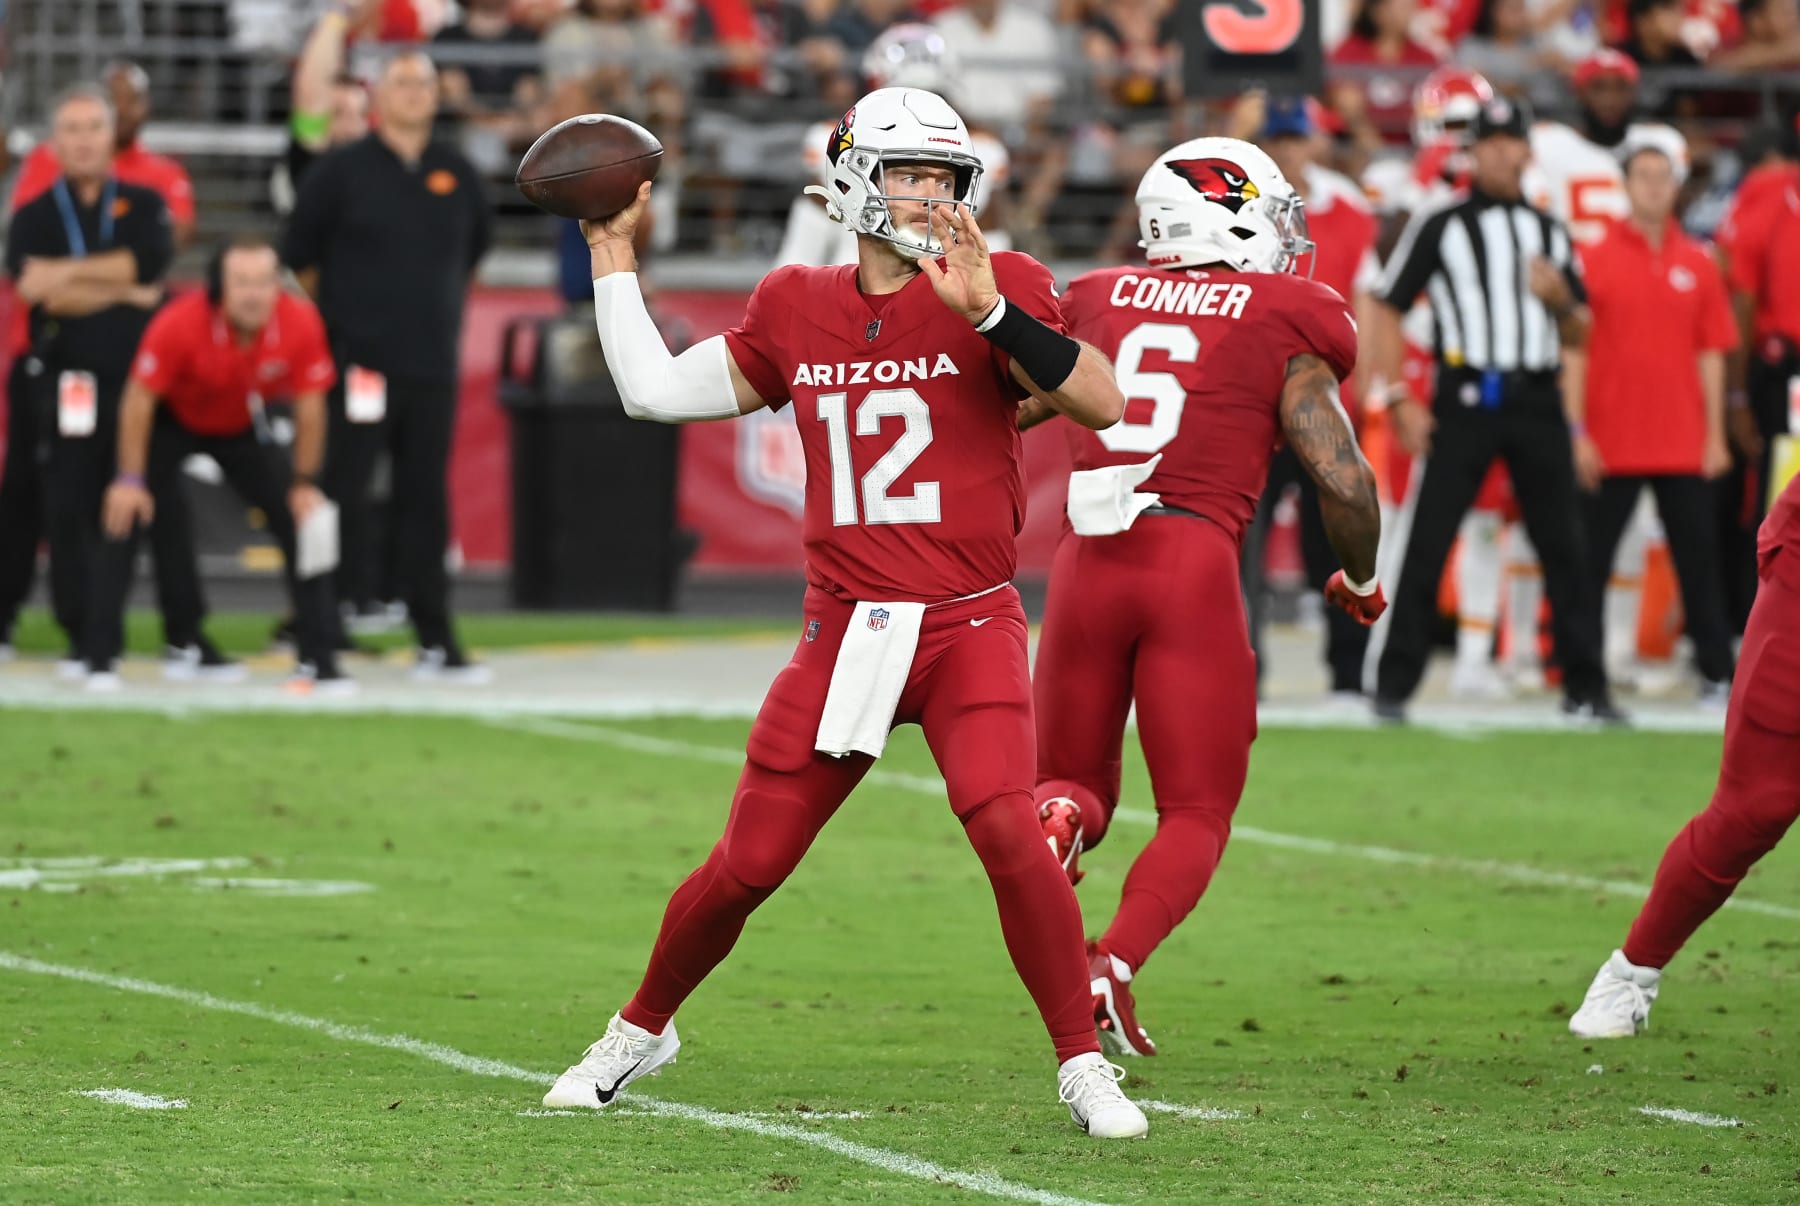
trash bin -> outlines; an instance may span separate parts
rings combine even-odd
[[[523,609],[672,610],[685,547],[676,530],[677,427],[632,419],[624,413],[589,314],[515,319],[504,330],[499,399],[510,416],[512,493],[512,604]]]

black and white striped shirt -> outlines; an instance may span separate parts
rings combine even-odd
[[[1405,313],[1423,292],[1433,313],[1438,361],[1446,367],[1507,371],[1552,371],[1560,366],[1560,345],[1555,318],[1529,289],[1528,266],[1539,255],[1564,272],[1577,302],[1587,301],[1569,234],[1562,222],[1521,200],[1500,200],[1473,190],[1437,208],[1416,212],[1390,257],[1381,289],[1381,300]]]

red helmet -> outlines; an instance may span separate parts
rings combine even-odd
[[[1412,135],[1415,146],[1424,147],[1447,138],[1463,144],[1469,140],[1469,129],[1479,111],[1494,98],[1494,92],[1486,79],[1480,73],[1454,66],[1444,66],[1433,71],[1414,89]]]

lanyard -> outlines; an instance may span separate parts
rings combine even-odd
[[[89,253],[67,181],[65,177],[58,179],[53,188],[54,197],[64,226],[70,253],[74,258],[83,258]],[[116,178],[108,177],[102,191],[98,219],[98,240],[102,249],[111,246],[114,230],[114,203],[116,195]]]

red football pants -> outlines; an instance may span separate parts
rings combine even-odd
[[[1626,958],[1641,966],[1663,967],[1707,919],[1723,905],[1752,866],[1778,843],[1800,812],[1800,549],[1775,549],[1763,560],[1758,591],[1746,628],[1728,712],[1720,775],[1711,803],[1675,836],[1662,858],[1649,897],[1630,930],[1623,948]]]
[[[912,670],[896,712],[896,724],[919,723],[944,778],[950,803],[990,878],[1008,951],[1050,1032],[1059,1061],[1097,1050],[1079,906],[1057,860],[1043,841],[1032,798],[1035,757],[1026,623],[1017,592],[1010,586],[979,598],[927,608]],[[677,889],[667,909],[644,980],[623,1014],[629,1022],[660,1032],[686,998],[731,949],[751,912],[787,878],[817,835],[874,762],[865,755],[832,758],[813,749],[835,661],[848,624],[867,620],[854,606],[811,588],[806,597],[807,632],[766,696],[748,740],[747,757],[723,836],[704,863]]]
[[[1256,735],[1256,675],[1239,585],[1238,544],[1224,529],[1206,519],[1143,515],[1128,532],[1096,539],[1065,533],[1055,555],[1035,673],[1038,732],[1038,802],[1065,795],[1079,803],[1088,848],[1103,838],[1120,798],[1122,740],[1133,698],[1157,813],[1157,831],[1127,875],[1118,912],[1101,943],[1135,969],[1199,902],[1222,855],[1247,774],[1249,751]]]

